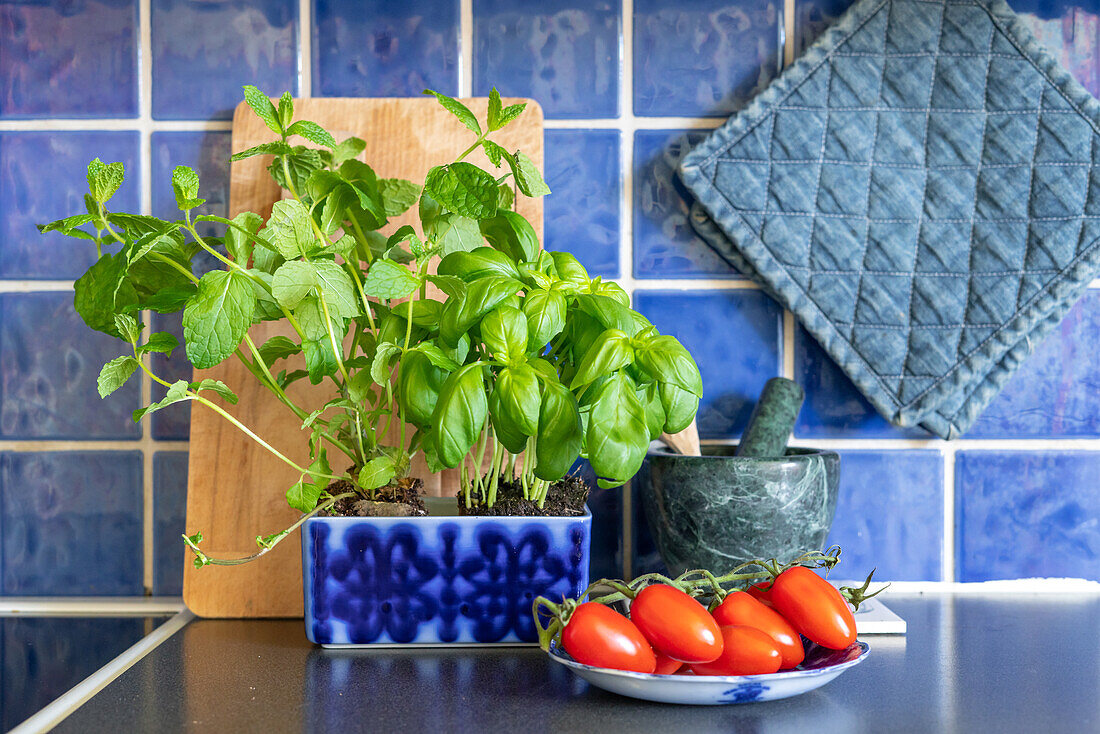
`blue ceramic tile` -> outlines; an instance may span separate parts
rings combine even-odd
[[[965,582],[1034,577],[1072,577],[1100,580],[1100,494],[1096,490],[1096,479],[1100,472],[1100,453],[1079,451],[1017,452],[965,451],[956,455],[955,480],[957,544],[957,580]]]
[[[200,179],[199,196],[208,201],[191,212],[193,217],[201,214],[227,216],[229,203],[229,172],[231,149],[231,133],[216,131],[200,132],[155,132],[151,137],[152,162],[151,177],[153,215],[168,219],[176,219],[182,216],[177,206],[171,183],[172,170],[180,164],[194,168]],[[220,236],[225,228],[210,222],[199,224],[197,228],[202,235]]]
[[[545,132],[547,182],[553,193],[545,199],[545,236],[547,249],[568,251],[576,255],[591,275],[612,278],[619,276],[620,210],[620,132],[612,130],[549,130]]]
[[[3,594],[21,596],[30,595],[87,596],[142,595],[143,591],[142,490],[142,452],[79,452],[6,453],[0,456],[0,490],[3,494],[0,518],[2,522]]]
[[[625,488],[619,487],[608,489],[598,488],[595,474],[586,460],[579,459],[569,473],[578,476],[588,484],[590,491],[587,504],[592,514],[590,550],[589,577],[591,581],[601,578],[622,578],[624,573],[623,562],[623,509],[622,494]]]
[[[134,0],[99,0],[84,2],[0,2],[0,119],[53,117],[80,118],[109,117],[136,117],[138,112],[137,53],[138,2]]]
[[[730,290],[703,292],[635,291],[634,304],[662,333],[674,335],[694,356],[702,375],[704,392],[696,421],[702,438],[739,438],[766,380],[780,373],[781,311],[777,304],[758,290]]]
[[[577,0],[473,0],[473,92],[485,97],[494,85],[505,96],[529,97],[539,101],[547,118],[603,118],[619,116],[619,64],[621,4],[610,0],[583,2]]]
[[[811,44],[853,4],[852,0],[796,0],[795,29],[794,47],[796,57],[802,53]]]
[[[781,3],[771,0],[744,0],[734,3],[717,0],[638,0],[634,3],[633,76],[634,114],[641,116],[726,116],[741,108],[775,76],[780,55],[779,30]]]
[[[967,438],[1084,437],[1100,435],[1100,364],[1094,359],[1100,348],[1100,292],[1090,290],[1060,324],[1035,350],[967,434]]]
[[[877,566],[875,578],[884,581],[939,581],[942,575],[943,513],[943,458],[938,451],[905,450],[889,451],[841,451],[839,502],[827,545],[839,544],[842,549],[841,563],[832,574],[839,579],[862,579]]]
[[[640,278],[742,278],[740,274],[716,254],[692,229],[689,219],[689,211],[694,199],[683,185],[676,172],[680,161],[687,152],[705,138],[707,133],[703,131],[637,131],[634,138],[634,183],[633,244],[635,277]]]
[[[0,277],[31,279],[76,279],[96,260],[95,244],[56,233],[40,234],[34,225],[86,212],[83,196],[88,190],[86,171],[88,163],[97,157],[107,162],[122,161],[126,170],[126,180],[107,206],[114,211],[137,212],[140,205],[139,136],[134,132],[2,132],[0,136]]]
[[[794,379],[805,389],[806,397],[795,427],[795,435],[799,437],[930,438],[930,434],[919,428],[897,428],[880,415],[818,344],[802,327],[797,326],[794,344]]]
[[[1021,16],[1023,21],[1033,32],[1041,43],[1094,95],[1100,94],[1100,64],[1097,59],[1100,48],[1100,4],[1095,0],[1079,0],[1072,2],[1065,0],[1009,0],[1009,5]]]
[[[140,428],[131,420],[131,412],[138,407],[139,381],[136,375],[112,395],[102,400],[97,393],[97,378],[104,363],[125,353],[128,346],[120,340],[89,329],[73,309],[71,292],[0,295],[0,437],[11,439],[123,439],[140,437]]]
[[[242,85],[253,84],[274,98],[286,91],[297,94],[298,44],[298,0],[221,0],[217,2],[199,2],[195,0],[151,0],[152,68],[152,113],[156,119],[231,119],[234,109],[242,99]]]
[[[192,381],[193,370],[186,358],[182,325],[182,314],[153,314],[152,327],[155,331],[165,331],[175,336],[180,345],[170,356],[158,352],[152,355],[152,368],[155,374],[171,384],[181,379]],[[189,440],[191,401],[185,401],[167,407],[142,420],[152,422],[152,436],[158,440]],[[160,400],[165,396],[166,388],[154,382],[152,386],[152,400]]]
[[[426,87],[452,95],[457,94],[458,74],[459,3],[455,0],[406,0],[398,4],[381,0],[314,0],[313,65],[313,93],[317,96],[420,96]]]
[[[188,458],[187,452],[156,452],[153,461],[153,518],[154,522],[153,541],[153,594],[177,596],[182,593],[183,571],[188,553],[181,538],[185,528]]]

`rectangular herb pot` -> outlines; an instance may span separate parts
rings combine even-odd
[[[303,572],[306,634],[313,643],[328,647],[410,644],[512,644],[537,642],[531,603],[539,595],[554,599],[578,596],[588,584],[591,512],[575,517],[498,517],[458,516],[454,498],[425,498],[430,516],[410,518],[313,517],[302,528]]]

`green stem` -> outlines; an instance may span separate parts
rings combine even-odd
[[[150,252],[149,255],[154,258],[169,265],[187,277],[192,283],[198,283],[200,279],[194,275],[191,271],[187,269],[171,258],[156,252]]]

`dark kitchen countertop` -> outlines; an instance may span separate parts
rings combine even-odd
[[[909,622],[907,636],[865,636],[871,648],[869,659],[817,691],[782,701],[712,707],[662,705],[620,697],[589,686],[535,648],[324,650],[307,642],[301,621],[192,621],[61,723],[57,732],[233,732],[426,731],[681,732],[738,731],[776,734],[814,732],[1100,732],[1100,594],[947,594],[887,595],[884,602]]]

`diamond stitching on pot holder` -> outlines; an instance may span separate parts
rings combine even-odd
[[[1100,192],[1100,105],[1042,46],[1002,0],[860,0],[764,92],[683,159],[680,176],[698,199],[692,213],[693,226],[722,257],[755,279],[796,316],[881,413],[899,426],[919,425],[947,439],[963,434],[1033,347],[1058,323],[1100,269]]]

